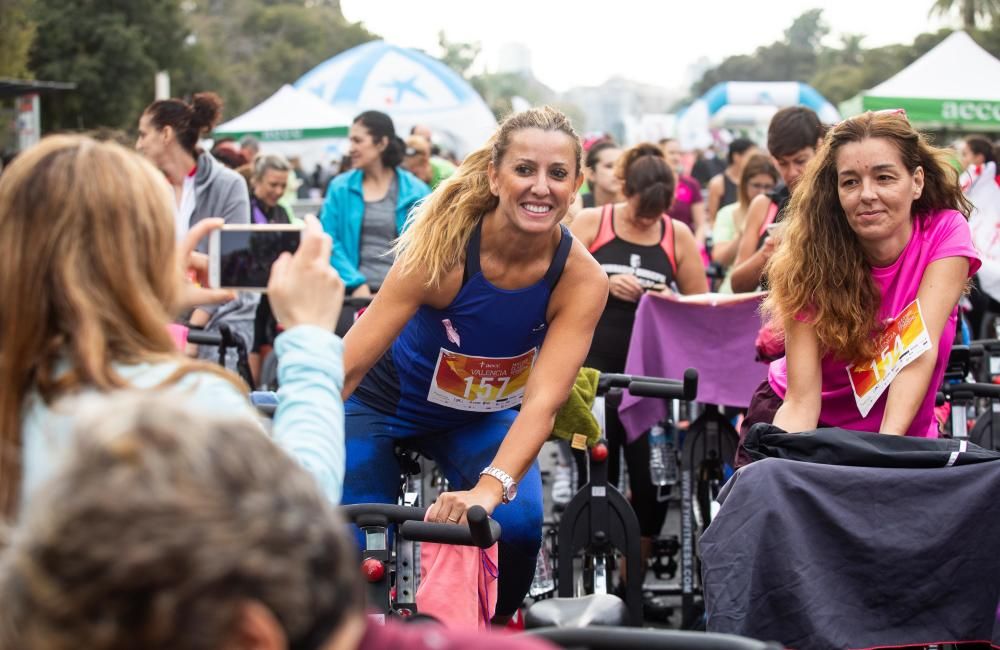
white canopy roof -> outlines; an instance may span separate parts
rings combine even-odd
[[[245,113],[217,127],[214,133],[215,137],[251,134],[265,141],[284,141],[316,138],[345,137],[353,116],[329,104],[311,93],[286,84],[268,99]]]
[[[364,110],[380,110],[392,116],[397,134],[403,137],[416,124],[428,125],[433,132],[436,142],[462,156],[484,145],[497,126],[494,116],[477,92],[455,72],[439,61],[419,51],[395,46],[379,40],[354,47],[318,65],[295,82],[296,88],[351,114],[351,118]]]
[[[908,98],[980,100],[993,101],[1000,99],[1000,61],[980,46],[965,32],[957,30],[928,52],[891,78],[864,93],[868,96]]]

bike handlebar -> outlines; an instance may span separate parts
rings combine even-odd
[[[773,642],[765,642],[733,635],[703,632],[606,627],[564,628],[551,627],[528,630],[526,635],[544,639],[562,647],[584,647],[600,649],[611,648],[618,650],[780,650],[783,645]]]
[[[222,345],[223,337],[219,332],[194,329],[189,329],[187,336],[187,343],[217,347]]]
[[[498,541],[502,531],[499,523],[487,516],[486,511],[480,506],[474,506],[467,511],[468,526],[423,521],[427,510],[423,508],[388,504],[353,504],[339,508],[347,519],[360,527],[371,526],[386,526],[390,523],[399,524],[399,534],[406,539],[413,541],[488,548]]]
[[[969,396],[987,398],[995,400],[1000,400],[1000,385],[989,383],[972,383],[960,382],[958,383],[946,383],[942,386],[941,391],[947,398],[951,398],[957,393],[963,393]]]
[[[688,368],[684,373],[683,381],[656,377],[637,376],[611,373],[601,374],[598,384],[598,394],[606,394],[610,388],[624,388],[632,395],[640,397],[653,397],[667,400],[672,399],[688,401],[693,401],[697,398],[698,374],[694,368]]]

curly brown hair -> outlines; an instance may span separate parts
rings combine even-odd
[[[837,157],[840,148],[846,144],[877,138],[891,142],[898,151],[904,167],[912,174],[920,167],[924,173],[924,186],[920,197],[913,202],[910,213],[917,219],[927,219],[937,210],[954,209],[969,217],[971,206],[961,191],[957,172],[949,163],[949,154],[928,143],[925,137],[913,128],[902,114],[869,112],[844,121],[832,128],[795,189],[787,209],[781,243],[765,268],[771,290],[763,306],[765,314],[778,326],[792,318],[806,317],[814,326],[822,351],[845,361],[857,361],[873,357],[876,352],[872,333],[878,331],[881,295],[871,276],[871,268],[842,208],[838,194]]]

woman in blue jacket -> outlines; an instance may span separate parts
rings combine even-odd
[[[325,231],[335,240],[331,263],[340,275],[350,295],[357,297],[369,296],[379,289],[393,262],[392,256],[388,254],[393,242],[403,230],[407,216],[416,203],[430,192],[429,187],[401,166],[405,146],[396,135],[392,119],[383,112],[365,111],[355,118],[349,133],[351,170],[338,176],[331,182],[321,213],[321,220]]]

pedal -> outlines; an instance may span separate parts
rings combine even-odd
[[[654,538],[652,545],[651,554],[649,565],[658,580],[664,580],[673,579],[676,575],[678,568],[678,564],[675,558],[680,549],[679,539],[675,535],[663,538]]]

